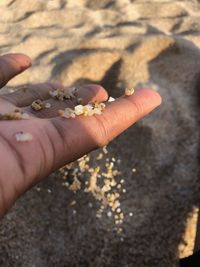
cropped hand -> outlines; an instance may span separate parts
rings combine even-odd
[[[58,109],[64,109],[67,107],[72,107],[76,104],[71,100],[59,101],[51,97],[49,92],[61,87],[56,84],[45,83],[43,84],[27,85],[12,93],[0,96],[0,113],[3,114],[11,112],[18,108],[30,115],[30,118],[26,120],[0,120],[0,127],[0,216],[3,216],[12,205],[17,198],[27,190],[56,169],[79,158],[90,151],[108,144],[114,138],[147,114],[160,105],[161,101],[159,94],[152,90],[148,89],[143,89],[136,91],[131,97],[123,96],[113,102],[108,103],[102,114],[88,117],[78,116],[75,118],[65,119],[58,116]],[[0,87],[2,87],[12,78],[32,65],[30,58],[22,54],[9,54],[0,57]],[[77,89],[77,97],[82,98],[84,104],[96,101],[106,101],[108,97],[107,92],[99,85],[85,85]],[[40,111],[34,111],[31,107],[32,101],[39,99],[51,104],[51,108]],[[17,142],[16,135],[18,132],[29,133],[34,137],[31,141],[25,142]]]

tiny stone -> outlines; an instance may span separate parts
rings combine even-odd
[[[72,206],[76,205],[76,201],[75,200],[71,202],[70,205]]]
[[[61,184],[64,185],[62,186],[69,187],[69,183],[67,182],[65,182]]]
[[[121,184],[118,184],[117,187],[117,189],[121,189]]]
[[[118,228],[117,232],[120,233],[122,233],[123,229],[121,228],[122,227]]]
[[[76,107],[75,105],[74,111],[76,115],[80,115],[83,114],[83,106],[81,105],[77,105]]]
[[[119,216],[122,221],[124,218],[124,214],[122,213],[120,213]]]
[[[101,218],[102,216],[102,215],[97,213],[96,216],[97,218]]]
[[[104,147],[102,148],[102,149],[105,155],[106,153],[107,155],[108,151],[106,147]]]
[[[125,90],[125,95],[127,96],[131,96],[134,92],[134,88],[128,89],[127,87]]]
[[[76,215],[77,213],[77,211],[75,210],[73,210],[73,215]]]
[[[108,100],[108,102],[112,102],[115,101],[115,98],[114,98],[110,96]]]
[[[78,104],[82,104],[83,103],[83,99],[82,98],[78,98],[77,101]]]
[[[112,216],[112,212],[110,210],[107,214],[108,217],[111,217]]]
[[[47,109],[51,107],[51,104],[50,103],[46,103],[45,105],[45,109],[46,107]]]
[[[95,158],[98,160],[102,159],[103,158],[103,154],[101,153]]]
[[[121,212],[121,209],[119,208],[117,208],[116,212],[119,213]]]
[[[93,206],[94,205],[90,202],[89,201],[88,205],[91,209]]]

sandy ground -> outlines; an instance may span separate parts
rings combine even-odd
[[[68,0],[12,0],[3,2],[0,6],[0,42],[1,54],[9,52],[24,52],[33,58],[33,67],[11,82],[9,86],[17,85],[31,82],[60,81],[65,85],[80,84],[87,82],[101,83],[113,97],[119,96],[125,87],[131,87],[140,84],[152,84],[163,97],[163,106],[147,118],[138,123],[110,144],[109,149],[111,155],[122,159],[121,167],[122,175],[126,180],[127,193],[123,195],[122,206],[126,213],[133,212],[133,217],[126,216],[123,241],[112,232],[113,222],[105,216],[100,221],[95,218],[96,207],[89,209],[88,202],[93,200],[86,198],[82,192],[77,197],[76,216],[69,204],[75,197],[64,188],[57,174],[50,175],[40,186],[42,191],[31,190],[20,199],[1,223],[0,230],[0,265],[4,267],[46,267],[101,266],[170,267],[177,266],[177,257],[189,255],[193,248],[198,207],[200,202],[199,175],[198,163],[199,121],[200,61],[200,2],[193,0],[168,0],[135,0],[100,0]],[[130,172],[133,167],[137,169],[136,173]],[[191,215],[193,220],[187,221]],[[184,242],[183,237],[187,228]]]

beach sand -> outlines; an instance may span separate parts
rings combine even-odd
[[[114,227],[112,221],[105,216],[99,221],[95,216],[96,207],[88,208],[88,202],[92,201],[83,193],[77,194],[76,215],[69,204],[75,197],[64,187],[57,173],[53,174],[40,184],[40,193],[33,188],[21,198],[3,220],[0,227],[0,265],[4,267],[45,267],[102,266],[169,267],[178,266],[178,258],[192,254],[193,250],[198,209],[200,202],[200,183],[198,163],[199,128],[200,62],[200,2],[193,0],[151,0],[115,0],[92,0],[48,0],[11,0],[0,3],[0,43],[1,53],[20,52],[28,54],[33,60],[33,67],[13,80],[4,89],[30,82],[59,81],[66,85],[76,85],[86,83],[98,83],[104,86],[112,97],[120,96],[126,87],[145,85],[154,87],[163,96],[163,103],[161,107],[146,118],[136,124],[109,145],[110,155],[122,159],[121,169],[127,190],[122,199],[123,210],[127,213],[132,212],[132,217],[126,216],[123,240],[110,230]],[[136,168],[136,173],[131,172],[131,168]]]

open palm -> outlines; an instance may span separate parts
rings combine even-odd
[[[89,117],[80,116],[73,119],[64,119],[58,116],[58,109],[63,109],[67,107],[73,107],[74,104],[72,100],[60,101],[51,98],[49,94],[50,90],[58,89],[60,85],[45,83],[44,84],[28,85],[11,94],[2,95],[0,98],[0,113],[11,112],[17,108],[20,108],[30,114],[30,118],[27,120],[0,121],[0,215],[2,216],[20,195],[33,185],[49,174],[63,165],[75,160],[85,154],[94,149],[105,145],[135,122],[150,112],[161,103],[161,98],[157,93],[149,89],[143,89],[136,92],[133,96],[127,97],[122,97],[107,105],[102,115],[97,115]],[[0,86],[2,87],[13,77],[29,67],[32,61],[27,56],[20,54],[9,54],[0,57]],[[105,90],[99,85],[85,85],[77,89],[77,95],[83,99],[84,104],[97,100],[100,101],[106,101],[108,96]],[[37,112],[32,110],[30,106],[35,99],[40,99],[51,103],[51,108]],[[16,142],[15,134],[21,131],[25,133],[29,133],[33,136],[33,140],[29,142]]]

